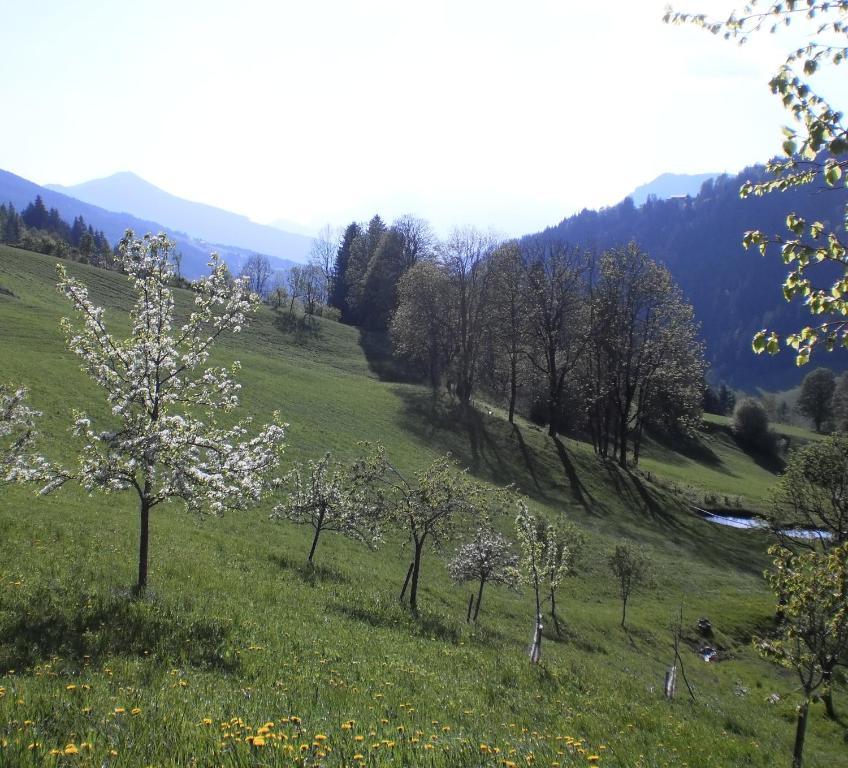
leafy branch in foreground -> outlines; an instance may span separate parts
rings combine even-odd
[[[755,647],[762,656],[796,672],[803,692],[803,699],[798,709],[792,768],[801,767],[810,701],[815,690],[824,685],[828,715],[834,716],[831,687],[834,667],[844,661],[848,652],[848,543],[824,553],[814,551],[797,554],[777,545],[769,551],[775,557],[774,570],[766,573],[766,578],[774,593],[781,597],[782,623],[775,637],[753,639]]]
[[[251,438],[249,418],[225,427],[216,423],[215,412],[228,413],[238,406],[237,361],[230,369],[207,366],[213,345],[226,333],[239,333],[258,300],[243,280],[231,281],[225,264],[214,253],[209,263],[210,273],[194,284],[194,309],[184,324],[174,328],[174,300],[171,288],[173,243],[162,234],[136,239],[129,230],[119,246],[119,258],[136,298],[130,317],[133,329],[125,340],[114,337],[106,328],[103,309],[90,301],[87,289],[58,264],[59,290],[72,304],[78,323],[62,320],[68,348],[82,360],[82,369],[104,390],[112,415],[97,427],[87,414],[74,410],[74,435],[81,439],[78,465],[74,471],[57,471],[42,491],[46,494],[73,477],[89,492],[134,490],[139,499],[140,535],[137,589],[142,590],[147,586],[150,511],[170,498],[180,498],[193,510],[207,509],[216,514],[260,501],[268,485],[266,476],[276,467],[283,445],[285,427],[277,417]]]
[[[839,66],[848,54],[848,0],[786,0],[782,2],[760,2],[753,0],[738,14],[734,12],[724,21],[713,20],[702,14],[690,14],[666,10],[665,22],[693,24],[742,44],[757,32],[775,32],[796,22],[806,42],[789,51],[784,63],[768,84],[791,115],[796,125],[784,128],[783,157],[767,163],[769,177],[758,182],[747,181],[739,191],[742,197],[763,195],[814,184],[821,190],[845,188],[848,178],[848,130],[843,120],[843,113],[811,87],[809,80],[826,65]],[[787,235],[771,235],[755,229],[744,233],[743,246],[758,248],[762,255],[776,245],[790,270],[782,286],[785,300],[801,299],[816,322],[786,336],[785,343],[796,351],[796,364],[805,365],[818,344],[830,351],[837,346],[848,347],[848,256],[845,234],[848,229],[848,203],[844,204],[842,221],[837,224],[824,221],[808,221],[790,211],[786,218]],[[754,352],[776,354],[782,346],[777,332],[764,329],[755,334],[752,344]],[[813,266],[829,264],[837,266],[840,274],[828,285],[813,283]]]

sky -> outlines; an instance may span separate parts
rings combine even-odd
[[[278,0],[274,1],[148,0],[139,3],[49,0],[36,3],[0,0],[0,51],[7,66],[0,82],[0,167],[38,183],[73,184],[127,170],[176,195],[242,213],[259,222],[284,219],[311,227],[367,219],[377,211],[387,220],[408,212],[429,219],[440,233],[468,224],[510,236],[539,230],[579,210],[615,204],[637,186],[663,173],[735,172],[778,153],[787,116],[766,85],[787,50],[784,40],[758,34],[743,48],[694,28],[668,26],[661,21],[666,0],[520,0]],[[736,4],[714,0],[681,0],[680,8],[725,16]]]

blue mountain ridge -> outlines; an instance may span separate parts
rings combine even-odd
[[[83,201],[44,186],[39,185],[5,170],[0,169],[0,203],[11,203],[20,211],[40,195],[46,206],[57,210],[63,219],[70,223],[78,216],[82,216],[94,229],[102,230],[111,244],[117,243],[128,229],[132,229],[137,235],[164,232],[174,241],[182,255],[181,269],[184,276],[190,279],[194,279],[207,272],[207,265],[211,252],[217,251],[230,267],[233,272],[237,273],[248,256],[256,252],[239,245],[229,245],[206,242],[177,229],[166,226],[159,222],[138,217],[132,214],[115,212]],[[287,270],[294,264],[291,260],[273,257],[270,262],[275,269]]]

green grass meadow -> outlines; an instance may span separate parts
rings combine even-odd
[[[442,766],[615,766],[631,768],[789,765],[798,693],[794,676],[757,658],[750,637],[771,628],[775,601],[764,585],[766,534],[712,526],[692,513],[688,504],[714,498],[716,506],[763,509],[779,468],[746,455],[721,419],[708,420],[697,438],[675,450],[651,441],[636,474],[598,461],[589,446],[566,437],[554,442],[539,428],[522,420],[513,428],[497,408],[463,417],[447,400],[434,400],[427,389],[401,380],[380,339],[333,322],[263,308],[242,335],[223,340],[213,362],[242,361],[242,412],[263,423],[278,409],[289,426],[284,466],[331,451],[340,458],[353,457],[359,441],[380,441],[401,470],[417,470],[447,451],[481,481],[516,487],[530,498],[532,509],[554,520],[566,516],[587,530],[586,550],[558,596],[563,636],[546,625],[540,665],[530,665],[526,651],[533,629],[533,596],[487,586],[477,627],[464,621],[471,586],[453,586],[443,565],[451,550],[425,553],[418,619],[410,616],[396,600],[410,557],[398,532],[376,552],[327,533],[320,541],[314,570],[304,568],[311,531],[267,519],[273,503],[216,518],[193,515],[176,503],[156,508],[151,522],[150,594],[134,599],[138,528],[136,499],[128,494],[90,496],[71,486],[44,498],[25,487],[0,487],[0,766]],[[72,407],[103,415],[105,400],[64,347],[57,321],[69,311],[55,287],[55,260],[0,245],[0,297],[0,377],[29,386],[32,406],[42,411],[40,449],[52,459],[71,461],[75,445],[68,429]],[[643,543],[654,559],[656,587],[632,598],[627,631],[619,626],[621,606],[605,557],[622,535]],[[122,276],[70,263],[69,272],[83,279],[112,329],[126,331],[131,297]],[[815,704],[805,750],[808,766],[848,766],[848,722],[831,722]],[[670,621],[682,605],[685,620],[684,669],[695,700],[681,680],[675,701],[662,697],[663,676],[672,659]],[[722,661],[707,664],[699,657],[695,620],[710,617]],[[845,681],[836,689],[836,708],[848,713]],[[191,294],[179,291],[178,310],[187,311]],[[797,429],[796,442],[812,437]]]

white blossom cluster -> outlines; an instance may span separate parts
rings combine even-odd
[[[0,481],[11,482],[25,482],[36,481],[44,477],[48,467],[47,463],[42,457],[28,453],[36,436],[35,428],[35,419],[41,414],[27,406],[27,390],[23,387],[13,388],[0,382]]]
[[[579,547],[581,539],[579,532],[570,527],[562,531],[534,516],[523,499],[519,499],[518,506],[519,510],[515,521],[517,537],[521,551],[520,563],[516,575],[520,581],[533,587],[538,594],[542,588],[555,592],[565,576],[573,569],[574,554]]]
[[[114,418],[111,429],[95,428],[86,413],[74,413],[74,434],[83,441],[78,470],[62,478],[58,474],[41,492],[49,492],[71,474],[88,490],[116,491],[134,488],[148,509],[171,497],[183,498],[190,507],[218,512],[259,500],[267,486],[266,475],[276,467],[283,445],[285,426],[274,413],[274,422],[261,428],[256,436],[249,437],[249,418],[225,429],[215,422],[215,411],[232,411],[238,404],[237,362],[230,369],[205,367],[213,343],[225,332],[238,333],[258,302],[242,280],[231,281],[225,264],[214,253],[209,263],[210,273],[195,284],[194,309],[185,323],[174,329],[171,253],[175,245],[163,235],[149,235],[137,240],[129,230],[119,246],[119,257],[136,297],[131,315],[132,331],[126,339],[116,339],[106,329],[103,309],[92,304],[85,287],[69,276],[63,266],[58,264],[59,290],[70,300],[79,322],[61,321],[69,349],[82,360],[82,367],[105,391]]]
[[[460,547],[448,565],[448,570],[451,577],[457,583],[472,581],[503,584],[513,586],[516,581],[515,575],[518,558],[512,551],[510,542],[502,535],[488,526],[481,526],[477,531],[472,541]]]
[[[288,492],[286,500],[275,506],[271,514],[271,519],[283,519],[299,524],[309,525],[318,533],[325,531],[337,532],[371,546],[376,546],[382,539],[379,523],[380,507],[369,491],[367,479],[358,476],[355,464],[352,469],[339,464],[331,465],[331,455],[328,451],[319,461],[309,461],[306,466],[298,465],[283,480]]]

